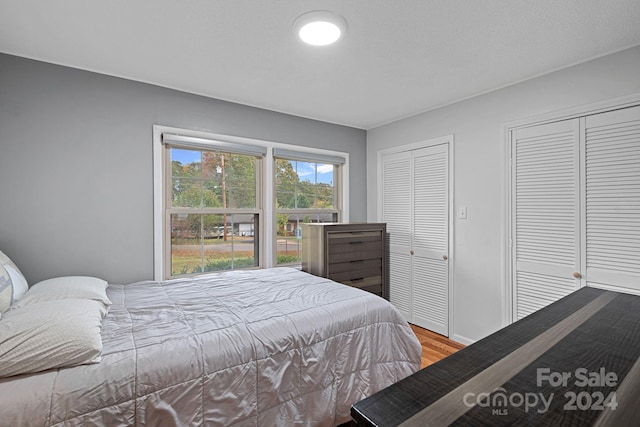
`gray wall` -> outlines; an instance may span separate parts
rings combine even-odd
[[[449,257],[453,266],[454,296],[454,323],[450,332],[454,338],[466,342],[479,339],[502,327],[502,292],[505,285],[505,267],[509,251],[505,246],[506,196],[506,143],[503,139],[503,126],[509,122],[540,114],[620,97],[640,92],[640,47],[636,47],[464,101],[371,130],[367,135],[368,220],[376,220],[378,200],[377,189],[377,152],[382,149],[412,143],[450,134],[454,134],[454,207],[467,206],[468,220],[454,219],[454,244]]]
[[[157,124],[307,146],[350,152],[350,216],[353,221],[366,220],[366,135],[364,131],[249,107],[103,75],[0,54],[0,249],[17,263],[30,283],[61,275],[95,275],[114,283],[124,283],[153,278],[152,125]]]

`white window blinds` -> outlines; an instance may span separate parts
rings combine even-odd
[[[267,147],[255,145],[197,137],[166,133],[162,133],[162,143],[169,144],[186,148],[190,148],[203,150],[215,150],[233,153],[252,155],[259,157],[264,157],[267,153]]]
[[[274,157],[306,162],[312,162],[324,164],[342,165],[346,163],[346,158],[339,156],[334,156],[317,153],[297,151],[279,148],[274,148],[273,153]]]

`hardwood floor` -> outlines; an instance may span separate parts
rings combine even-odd
[[[415,325],[409,324],[422,346],[422,359],[421,368],[428,366],[452,354],[465,347],[465,346],[449,339],[441,335]]]

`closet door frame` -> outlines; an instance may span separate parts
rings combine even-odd
[[[640,92],[630,95],[590,104],[562,109],[510,122],[503,125],[502,142],[505,151],[504,166],[504,194],[506,211],[504,229],[503,257],[504,265],[502,295],[502,327],[506,326],[514,322],[513,317],[514,310],[513,277],[514,272],[512,255],[513,249],[513,224],[512,211],[513,207],[512,158],[512,133],[519,128],[540,125],[565,120],[575,119],[585,116],[640,105]],[[584,211],[583,200],[580,204],[581,214],[581,220]],[[584,191],[584,179],[580,184],[580,190]],[[581,149],[581,162],[584,154]],[[584,286],[584,280],[581,280],[581,285]],[[579,171],[582,179],[583,171]],[[583,141],[579,141],[581,146]]]
[[[383,164],[383,158],[387,155],[411,151],[443,144],[448,144],[448,170],[449,188],[448,225],[449,229],[448,240],[448,262],[447,266],[448,284],[448,336],[452,336],[454,329],[454,301],[455,297],[454,290],[455,276],[454,278],[455,249],[453,245],[454,239],[454,190],[455,186],[454,179],[454,134],[443,136],[383,149],[377,152],[377,170],[382,172]],[[377,222],[383,222],[383,183],[381,177],[378,175],[377,184],[377,192],[378,196],[377,207]]]

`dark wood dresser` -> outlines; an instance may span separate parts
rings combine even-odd
[[[387,257],[386,250],[386,223],[321,223],[319,224],[302,224],[302,267],[303,271],[368,291],[388,299],[388,294],[386,280]]]

